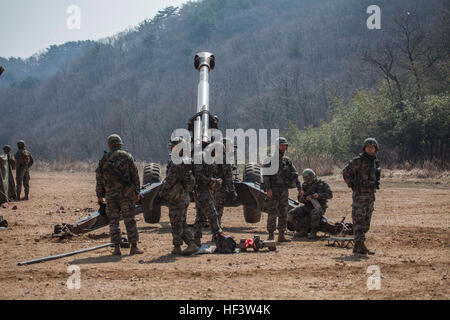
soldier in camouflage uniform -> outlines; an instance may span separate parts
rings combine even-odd
[[[110,151],[105,153],[100,161],[96,171],[96,193],[100,204],[104,203],[106,197],[106,213],[109,221],[111,241],[114,245],[113,255],[121,255],[120,247],[121,235],[119,224],[120,213],[122,213],[127,232],[128,238],[131,245],[130,254],[142,254],[143,252],[138,249],[137,245],[139,238],[134,217],[135,213],[135,202],[139,201],[140,195],[138,191],[140,183],[138,171],[133,158],[130,153],[121,150],[122,144],[121,138],[118,135],[114,134],[108,137],[108,144]]]
[[[170,224],[171,222],[174,249],[172,250],[172,254],[182,255],[189,255],[196,252],[200,249],[194,242],[193,234],[187,224],[186,219],[187,211],[190,200],[189,194],[192,190],[195,184],[195,179],[192,172],[192,159],[185,157],[182,164],[174,164],[173,159],[168,163],[166,177],[164,184],[160,192],[160,196],[168,201]],[[174,148],[177,144],[186,143],[182,138],[176,137],[171,140],[170,146],[172,152]],[[183,252],[181,248],[183,241],[189,246]],[[182,149],[178,155],[183,158]]]
[[[372,214],[374,209],[375,195],[376,189],[379,189],[381,170],[379,162],[376,157],[376,153],[378,150],[378,142],[373,138],[369,138],[364,141],[363,152],[357,157],[352,160],[343,170],[343,177],[348,186],[353,190],[353,197],[352,214],[355,243],[353,250],[354,253],[363,254],[374,254],[365,245],[365,234],[369,231]]]
[[[29,200],[29,185],[30,177],[29,170],[32,166],[34,162],[33,158],[30,152],[25,149],[25,142],[21,139],[17,144],[19,150],[15,153],[16,167],[16,194],[17,200],[21,200],[20,197],[22,189],[22,183],[24,187],[25,195],[24,200]]]
[[[288,215],[288,219],[294,224],[297,231],[295,235],[297,237],[304,237],[306,236],[310,239],[316,239],[318,229],[319,229],[321,217],[325,214],[328,200],[332,198],[332,192],[329,185],[325,182],[318,178],[313,170],[308,168],[303,171],[303,177],[304,181],[298,200],[305,205],[292,209]],[[321,208],[315,208],[311,202],[311,199],[316,199],[319,203]]]
[[[210,227],[211,233],[213,236],[217,233],[222,233],[222,229],[218,218],[218,214],[215,206],[213,193],[216,185],[223,183],[222,179],[214,177],[215,169],[215,164],[207,164],[204,160],[202,164],[194,164],[194,174],[196,182],[194,193],[197,210],[196,211],[196,216],[194,226],[194,232],[195,242],[197,246],[201,246],[202,230],[206,223],[208,222]]]
[[[223,153],[223,163],[216,163],[215,168],[215,172],[214,177],[222,180],[224,182],[221,184],[217,184],[214,192],[216,209],[218,213],[219,224],[221,225],[224,207],[225,202],[229,194],[232,201],[238,198],[234,186],[232,172],[232,165],[225,161],[226,157],[227,149],[232,148],[232,141],[225,139],[223,141],[224,148]]]
[[[0,204],[4,202],[8,202],[16,199],[16,188],[14,180],[13,172],[16,168],[16,162],[14,156],[10,154],[11,148],[8,144],[3,147],[4,154],[0,156]]]
[[[285,155],[288,147],[288,143],[286,139],[281,137],[276,140],[279,147],[278,153],[273,156],[279,156],[279,167],[277,173],[274,175],[269,175],[263,174],[264,183],[264,187],[267,193],[265,208],[268,213],[267,228],[269,235],[268,240],[274,240],[274,232],[277,227],[277,216],[278,218],[278,229],[279,233],[278,238],[278,242],[287,242],[291,241],[285,238],[285,232],[287,225],[287,221],[289,188],[297,187],[299,194],[301,189],[301,185],[299,180],[297,171],[291,160]],[[270,158],[265,161],[263,168],[264,173],[264,167],[270,166]]]

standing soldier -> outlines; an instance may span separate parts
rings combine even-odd
[[[24,200],[29,200],[29,185],[30,177],[29,170],[32,166],[34,162],[33,158],[30,152],[25,149],[25,142],[21,139],[17,144],[19,150],[15,153],[16,167],[16,196],[18,201],[21,201],[20,197],[23,183],[25,194]]]
[[[353,253],[364,254],[374,254],[365,245],[365,234],[369,231],[372,214],[374,209],[375,195],[376,189],[379,189],[381,169],[379,162],[376,157],[376,153],[378,150],[378,142],[373,138],[367,138],[364,142],[363,151],[360,155],[352,160],[343,170],[343,177],[348,186],[353,190],[353,196],[352,215],[355,241],[355,245],[353,249]]]
[[[232,165],[226,162],[227,150],[229,154],[232,149],[232,141],[225,139],[223,141],[224,150],[223,151],[223,159],[222,163],[216,163],[215,168],[215,177],[220,179],[224,182],[221,184],[217,184],[215,191],[215,201],[216,209],[218,213],[218,218],[220,226],[221,224],[225,202],[227,199],[228,195],[230,195],[231,200],[237,199],[237,194],[234,187],[232,171]]]
[[[325,214],[328,200],[333,197],[330,187],[327,183],[318,178],[312,169],[307,168],[303,172],[304,183],[302,185],[302,189],[298,198],[299,201],[305,205],[293,209],[289,212],[288,217],[289,221],[293,222],[297,231],[295,236],[299,237],[303,237],[307,236],[310,239],[316,239],[318,229],[319,229],[321,217]],[[311,201],[312,199],[316,199],[320,205],[315,207]]]
[[[16,200],[16,188],[12,171],[16,169],[16,162],[14,158],[10,153],[11,152],[11,148],[8,144],[3,147],[4,154],[0,156],[0,203],[7,202],[11,201],[12,199]]]
[[[196,216],[194,224],[194,236],[196,245],[200,247],[202,235],[202,230],[206,223],[208,222],[213,236],[218,233],[222,233],[222,230],[219,221],[217,212],[214,201],[213,192],[216,186],[223,183],[222,179],[214,177],[215,165],[213,164],[208,164],[203,161],[202,164],[194,164],[194,173],[196,184],[194,191],[196,206]],[[214,143],[218,145],[218,142]]]
[[[138,171],[133,158],[130,153],[121,150],[122,145],[122,140],[117,134],[109,135],[107,140],[110,151],[105,153],[100,161],[96,171],[96,192],[99,204],[104,204],[106,199],[106,213],[109,221],[111,241],[114,245],[113,255],[121,255],[120,247],[121,239],[121,233],[119,223],[120,213],[122,213],[127,232],[129,242],[131,243],[130,255],[144,253],[137,248],[138,239],[138,234],[134,217],[135,213],[135,202],[140,201],[140,195],[138,191],[140,183]]]
[[[183,159],[183,163],[179,164],[174,164],[173,159],[173,151],[176,145],[185,143],[184,139],[175,136],[170,142],[170,146],[172,154],[172,158],[168,164],[166,178],[163,186],[160,192],[160,196],[167,199],[169,210],[169,216],[172,229],[173,243],[174,247],[171,254],[184,255],[189,255],[196,252],[200,249],[194,242],[193,235],[186,222],[187,211],[190,200],[189,194],[195,185],[195,180],[191,168],[191,159],[187,157]],[[181,248],[183,241],[189,246],[183,252]],[[178,155],[181,159],[183,156],[183,152],[181,149]]]
[[[289,242],[291,241],[285,238],[285,232],[287,225],[287,221],[289,188],[297,187],[299,194],[301,190],[301,186],[296,169],[292,162],[285,154],[288,148],[288,143],[286,139],[282,137],[279,137],[275,145],[278,145],[278,152],[271,157],[278,157],[279,161],[279,167],[277,173],[274,175],[263,175],[265,189],[267,192],[267,197],[265,207],[268,213],[267,228],[269,235],[269,240],[274,240],[274,232],[277,227],[277,216],[278,218],[278,229],[279,233],[278,238],[278,242]],[[270,157],[262,168],[270,166]]]

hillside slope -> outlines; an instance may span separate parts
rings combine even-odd
[[[395,16],[407,10],[419,14],[425,24],[431,23],[434,17],[445,11],[445,1],[437,0],[427,2],[414,0],[377,1],[382,10],[382,30],[369,30],[366,26],[367,8],[373,2],[364,0],[321,1],[303,0],[205,0],[200,2],[190,2],[179,9],[167,8],[150,20],[142,22],[136,29],[94,44],[88,50],[48,79],[29,86],[16,86],[0,89],[1,97],[0,142],[13,144],[19,138],[25,139],[36,156],[50,160],[58,160],[62,151],[75,159],[97,159],[105,147],[105,137],[114,132],[120,134],[125,142],[125,147],[139,159],[150,161],[165,161],[167,156],[167,141],[173,129],[185,127],[187,118],[195,113],[198,75],[193,66],[193,57],[196,52],[206,50],[214,53],[217,60],[216,68],[211,75],[211,108],[220,118],[220,128],[287,128],[290,120],[299,128],[319,124],[321,119],[327,119],[330,96],[339,96],[347,100],[355,90],[375,87],[380,77],[369,74],[361,57],[364,51],[371,50],[384,36]]]

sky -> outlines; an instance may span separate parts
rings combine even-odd
[[[96,40],[111,36],[125,30],[136,26],[146,18],[153,18],[158,11],[169,6],[180,6],[188,0],[0,0],[0,57],[18,57],[25,58],[42,51],[53,44],[59,45],[68,41],[87,40]]]

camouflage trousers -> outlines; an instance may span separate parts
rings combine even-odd
[[[362,193],[354,192],[353,194],[352,215],[353,223],[354,237],[355,241],[365,241],[365,234],[369,231],[372,214],[374,210],[375,194],[373,193]]]
[[[316,209],[310,205],[303,205],[305,206],[298,207],[289,211],[288,216],[288,223],[293,223],[293,229],[297,231],[302,235],[306,236],[308,232],[313,231],[318,231],[320,226],[320,221],[326,210],[322,209]]]
[[[121,240],[121,231],[119,225],[120,212],[122,214],[124,219],[124,223],[126,228],[129,243],[137,243],[139,239],[135,218],[134,219],[135,211],[135,205],[133,199],[123,197],[123,196],[115,194],[111,195],[106,194],[106,201],[107,205],[106,208],[106,212],[109,222],[110,234],[111,238],[111,242],[115,244],[120,244]]]
[[[29,194],[29,183],[30,179],[29,168],[27,167],[18,167],[16,170],[16,192],[18,200],[19,200],[22,189],[22,184],[25,192],[25,196]]]
[[[274,232],[277,228],[277,216],[278,218],[278,231],[285,231],[287,226],[288,201],[288,188],[272,188],[272,197],[266,199],[265,206],[266,211],[268,212],[267,227],[268,232]]]
[[[171,225],[173,241],[173,246],[181,246],[184,242],[187,244],[193,240],[193,235],[191,230],[188,226],[186,221],[187,211],[189,203],[189,197],[184,204],[178,205],[169,205],[169,216]]]
[[[221,224],[224,209],[224,205],[228,194],[226,189],[221,186],[215,190],[214,198],[215,196],[215,205],[218,216],[219,223]]]
[[[218,214],[214,204],[213,197],[210,192],[208,188],[202,187],[204,188],[196,188],[195,191],[196,215],[194,226],[194,237],[197,239],[202,238],[202,230],[208,221],[211,230],[211,234],[214,234],[218,232],[222,232],[218,217]]]

